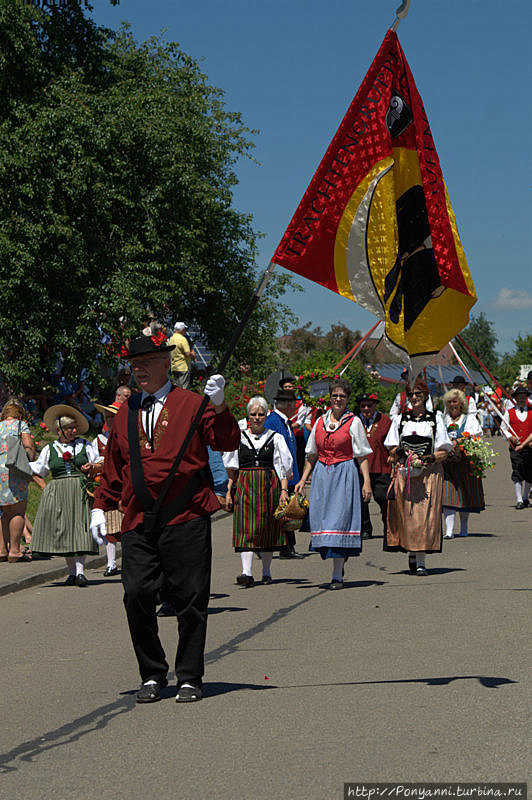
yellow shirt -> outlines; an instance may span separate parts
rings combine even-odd
[[[191,358],[190,347],[188,341],[185,336],[177,332],[175,332],[171,337],[169,341],[169,345],[175,345],[175,349],[171,353],[171,368],[172,372],[187,372],[190,368]]]

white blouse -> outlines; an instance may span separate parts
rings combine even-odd
[[[291,478],[293,470],[293,459],[289,449],[283,436],[278,433],[274,433],[273,443],[274,447],[273,464],[275,472],[280,480]],[[239,469],[238,449],[231,452],[226,452],[222,454],[223,463],[226,469]],[[248,431],[246,433],[257,452],[272,434],[272,430],[265,430],[263,433],[257,436]],[[249,443],[243,435],[240,440],[249,448]]]
[[[58,455],[62,458],[63,452],[69,452],[74,456],[74,446],[78,454],[83,444],[86,444],[86,451],[89,463],[95,463],[101,460],[96,443],[92,443],[85,439],[77,438],[71,444],[64,444],[56,441],[51,444],[44,447],[36,461],[30,462],[30,466],[33,472],[42,477],[46,477],[50,471],[49,463],[50,457],[50,447],[54,447]],[[68,476],[74,471],[69,461],[64,461]]]
[[[372,453],[372,449],[369,444],[364,426],[359,417],[354,416],[351,422],[349,429],[351,437],[353,452],[353,457],[363,458]],[[332,432],[338,428],[337,424],[331,422],[332,411],[330,409],[320,418],[316,422],[313,427],[308,439],[305,450],[306,455],[318,455],[315,435],[316,427],[322,418],[325,430]]]
[[[459,427],[463,424],[465,416],[465,424],[463,429],[463,433],[467,433],[473,436],[482,436],[483,432],[482,428],[476,416],[468,413],[462,415],[456,419],[452,419],[446,411],[443,415],[443,420],[446,427],[454,423]]]
[[[447,430],[441,412],[436,411],[436,428],[434,432],[434,451],[441,450],[451,450],[453,445],[447,433]],[[432,437],[433,433],[433,427],[429,421],[421,421],[411,420],[404,423],[402,431],[403,436],[415,434],[426,437]],[[399,446],[399,425],[401,420],[401,416],[392,417],[392,424],[383,444],[388,448]]]

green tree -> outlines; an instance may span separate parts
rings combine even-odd
[[[532,364],[532,334],[522,335],[520,333],[514,341],[515,348],[513,352],[505,354],[501,360],[501,364],[498,375],[499,379],[505,384],[510,384],[518,378],[520,365]]]
[[[498,357],[495,349],[498,341],[495,331],[494,324],[486,318],[485,314],[482,312],[476,316],[472,315],[469,325],[462,331],[461,335],[473,351],[492,373],[497,369],[498,363]],[[478,369],[478,364],[471,356],[467,355],[464,359],[468,365],[475,369]]]
[[[199,326],[213,351],[222,353],[257,283],[255,237],[249,216],[232,207],[236,162],[251,153],[250,133],[239,115],[226,109],[222,90],[209,86],[197,63],[178,48],[157,38],[138,45],[126,26],[117,34],[97,27],[74,0],[67,7],[43,9],[0,0],[0,279],[3,285],[0,312],[0,347],[5,356],[1,369],[15,389],[42,372],[47,362],[62,353],[67,371],[74,375],[82,363],[95,373],[97,360],[108,357],[101,344],[102,332],[111,336],[118,346],[124,337],[138,335],[148,308],[160,320],[184,319]],[[291,278],[278,273],[252,317],[235,357],[253,363],[274,361],[273,342],[283,319],[294,323],[279,300]]]

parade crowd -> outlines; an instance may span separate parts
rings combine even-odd
[[[428,575],[426,555],[441,553],[443,540],[467,536],[470,516],[485,510],[482,475],[494,453],[482,437],[493,432],[493,411],[459,373],[440,399],[431,397],[427,383],[420,377],[404,384],[388,413],[380,410],[376,392],[353,397],[350,382],[338,377],[330,381],[328,406],[318,414],[296,396],[296,378],[284,373],[271,404],[261,395],[250,397],[244,417],[237,421],[225,403],[224,377],[215,374],[205,381],[204,396],[189,390],[193,354],[184,323],[178,323],[170,340],[149,328],[128,343],[123,356],[131,366],[119,372],[112,403],[96,403],[73,390],[43,410],[43,423],[57,437],[37,454],[27,421],[29,401],[7,397],[0,415],[0,498],[2,530],[0,561],[20,564],[34,557],[64,556],[68,569],[67,586],[88,587],[84,560],[105,545],[107,557],[106,577],[118,574],[116,546],[120,540],[122,551],[121,574],[127,620],[142,682],[136,701],[154,703],[167,683],[168,664],[158,635],[157,613],[177,615],[179,636],[175,665],[178,703],[201,700],[211,569],[211,515],[222,507],[233,515],[233,548],[239,559],[237,586],[274,585],[273,557],[298,560],[304,556],[295,549],[295,528],[310,535],[309,551],[329,563],[328,588],[342,590],[348,560],[361,555],[363,539],[373,537],[370,503],[376,501],[383,525],[383,550],[404,553],[406,570],[416,577]],[[528,509],[532,478],[532,376],[529,372],[527,385],[516,383],[507,394],[497,426],[508,443],[516,510]],[[26,514],[28,485],[33,479],[43,491],[32,529]],[[90,426],[103,428],[91,442],[85,436]]]

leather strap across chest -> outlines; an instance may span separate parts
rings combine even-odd
[[[165,525],[184,510],[203,482],[213,484],[212,475],[209,468],[202,468],[189,479],[182,493],[176,498],[165,505],[163,504],[182,457],[184,449],[183,444],[168,475],[163,484],[156,500],[152,498],[147,486],[142,463],[138,421],[142,395],[138,394],[131,397],[128,402],[128,419],[127,426],[128,430],[129,452],[132,485],[134,493],[144,512],[143,519],[145,532],[152,533],[158,524]],[[185,439],[184,445],[188,444]]]

